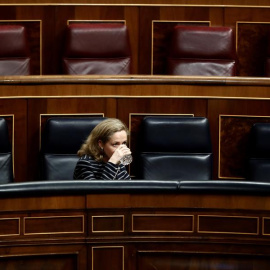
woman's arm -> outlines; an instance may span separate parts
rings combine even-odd
[[[94,165],[93,167],[93,162],[91,162],[91,160],[85,158],[81,158],[77,163],[77,164],[74,171],[73,178],[75,180],[96,180],[95,173],[94,175],[95,167]]]
[[[74,171],[74,176],[72,177],[76,180],[126,180],[130,179],[130,177],[125,168],[123,165],[116,165],[110,162],[105,163],[100,163],[93,160],[86,156],[81,158],[80,158],[78,162]]]

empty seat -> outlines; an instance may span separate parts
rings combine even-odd
[[[261,181],[270,181],[270,123],[255,123],[251,129],[249,147],[249,153],[248,166],[247,170],[248,174],[247,176],[248,180]]]
[[[26,35],[26,30],[24,26],[16,25],[0,25],[0,76],[19,75],[30,75],[30,57],[28,45]]]
[[[127,28],[124,24],[118,23],[90,23],[86,24],[72,24],[67,27],[65,46],[63,61],[63,70],[64,74],[72,74],[70,75],[80,74],[84,75],[91,74],[114,75],[123,75],[131,73],[131,59],[129,37]]]
[[[13,167],[12,150],[12,146],[9,139],[8,126],[6,121],[4,118],[0,118],[0,184],[8,183],[13,181]]]
[[[210,180],[212,177],[212,151],[208,119],[201,117],[180,117],[174,116],[170,117],[156,116],[150,116],[143,119],[141,128],[140,143],[138,174],[139,179],[154,180]]]
[[[195,26],[176,26],[173,31],[170,47],[168,52],[167,65],[167,74],[173,75],[198,76],[236,76],[236,60],[235,41],[233,30],[228,27],[217,27]]]
[[[74,169],[79,158],[77,152],[82,144],[96,125],[105,119],[104,117],[74,118],[66,118],[57,117],[48,119],[41,136],[41,180],[72,180]]]

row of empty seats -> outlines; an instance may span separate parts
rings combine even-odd
[[[213,161],[211,139],[208,120],[202,117],[149,116],[144,118],[141,124],[139,136],[140,143],[134,161],[136,164],[136,179],[149,180],[212,180],[212,165]],[[95,126],[106,118],[101,117],[79,118],[64,118],[57,117],[48,119],[42,134],[40,157],[40,180],[73,180],[73,172],[78,159],[77,152],[83,142]],[[252,127],[250,139],[250,156],[248,160],[248,180],[270,181],[270,145],[269,141],[270,131],[270,123],[257,123]],[[12,148],[9,139],[7,123],[4,118],[0,118],[0,183],[13,182],[12,161]]]
[[[73,75],[77,74],[82,75],[94,74],[113,75],[123,75],[131,73],[131,51],[128,30],[124,24],[118,23],[96,23],[86,24],[83,23],[79,24],[71,24],[67,27],[66,36],[62,58],[63,72],[65,74]],[[167,49],[166,74],[171,75],[189,75],[212,76],[236,76],[237,72],[237,56],[235,46],[235,40],[232,28],[228,27],[184,26],[176,26],[173,31],[170,44]],[[30,56],[24,27],[15,25],[0,25],[0,75],[27,75],[31,74]],[[266,74],[270,76],[270,67],[268,57],[266,60]],[[270,58],[270,48],[268,51]]]

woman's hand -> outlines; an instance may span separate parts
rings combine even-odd
[[[116,164],[119,164],[120,163],[120,159],[125,156],[131,154],[131,152],[129,148],[124,144],[123,144],[116,148],[116,149],[113,154],[109,160],[109,162]]]

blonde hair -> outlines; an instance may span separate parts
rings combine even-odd
[[[114,118],[109,118],[105,120],[104,120],[97,125],[92,131],[86,140],[82,145],[79,151],[77,152],[78,156],[88,155],[92,156],[95,160],[100,161],[103,159],[103,151],[99,146],[99,141],[100,141],[104,144],[110,140],[111,136],[115,133],[123,130],[126,131],[128,137],[129,135],[129,131],[127,127],[123,122],[118,119]]]

